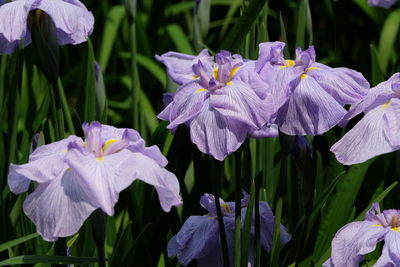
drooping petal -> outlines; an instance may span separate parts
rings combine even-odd
[[[264,126],[259,129],[254,129],[249,132],[249,137],[256,138],[274,137],[278,137],[279,136],[279,132],[278,127],[276,124],[266,123]]]
[[[395,263],[394,266],[399,266],[400,264],[400,235],[399,228],[397,227],[389,230],[384,239],[385,241],[385,247],[387,247],[388,256],[389,256],[391,261]]]
[[[135,180],[138,179],[150,185],[154,186],[158,194],[158,195],[162,209],[167,212],[171,209],[172,206],[178,206],[182,204],[181,198],[179,194],[180,190],[179,182],[174,174],[161,167],[157,162],[143,154],[138,152],[134,152],[128,159],[127,164],[130,164],[131,168],[129,172],[130,174]],[[120,190],[125,189],[119,186],[117,190],[122,191]]]
[[[179,260],[184,266],[189,264],[193,259],[197,259],[209,253],[210,249],[218,249],[209,245],[214,244],[214,240],[219,238],[218,223],[216,218],[210,218],[207,216],[190,216],[185,222],[175,238],[172,238],[168,245],[168,257],[176,254]]]
[[[36,4],[37,0],[27,0],[25,1],[14,1],[4,4],[0,6],[0,15],[1,19],[0,28],[0,54],[9,54],[15,51],[20,45],[20,41],[24,38],[24,45],[28,45],[31,41],[31,37],[29,32],[27,26],[28,15],[30,11]]]
[[[319,135],[327,131],[339,123],[340,121],[346,113],[346,111],[338,102],[322,89],[316,81],[311,77],[308,76],[301,78],[297,86],[293,86],[293,92],[287,102],[278,110],[277,123],[281,131],[289,135]]]
[[[192,65],[198,63],[198,60],[200,60],[204,63],[211,65],[213,60],[211,56],[208,53],[207,49],[203,49],[198,56],[194,56],[175,52],[168,52],[160,56],[156,55],[156,60],[164,64],[167,68],[168,74],[176,84],[181,85],[187,82],[193,81],[196,77],[192,69]]]
[[[28,196],[25,201],[23,207],[25,214],[33,221],[36,226],[37,230],[46,241],[55,241],[59,237],[63,237],[72,235],[78,232],[83,223],[93,211],[97,208],[92,202],[87,193],[80,177],[73,170],[64,169],[56,178],[48,182],[39,184],[35,191]]]
[[[388,80],[380,83],[376,86],[370,89],[367,94],[363,100],[351,106],[349,111],[342,120],[339,125],[341,128],[345,125],[354,117],[362,112],[366,113],[378,106],[383,105],[391,99],[396,97],[396,93],[392,90],[392,85],[400,82],[400,73],[395,73],[397,74],[392,75]]]
[[[26,179],[40,183],[46,182],[55,178],[65,169],[65,158],[67,151],[68,144],[77,141],[81,141],[81,139],[75,136],[71,136],[66,139],[49,144],[38,147],[30,156],[28,164],[16,165],[11,164],[8,178],[8,182],[11,190],[16,194],[22,192],[29,184]]]
[[[229,121],[238,121],[248,125],[251,127],[258,129],[262,127],[271,120],[272,116],[276,111],[276,107],[272,96],[261,99],[249,85],[238,80],[234,80],[231,85],[225,86],[214,91],[210,96],[210,105]]]
[[[385,124],[384,125],[385,135],[392,147],[396,147],[400,148],[400,99],[396,98],[395,97],[381,107],[383,107],[385,111],[384,120]]]
[[[347,104],[354,104],[360,102],[367,95],[369,88],[369,83],[365,79],[362,74],[353,70],[345,68],[327,68],[323,69],[316,67],[308,71],[307,74],[314,78],[323,89],[342,105]]]
[[[170,123],[167,127],[168,129],[172,129],[176,128],[179,124],[185,123],[189,121],[198,115],[204,104],[205,99],[208,95],[208,91],[200,86],[197,82],[193,82],[182,86],[176,93],[173,101],[169,106],[169,119]]]
[[[97,208],[101,208],[104,212],[111,216],[114,214],[114,206],[118,199],[119,192],[124,189],[132,183],[134,179],[133,172],[136,166],[131,161],[132,152],[128,150],[123,150],[117,153],[99,158],[97,158],[92,154],[85,155],[77,149],[71,149],[66,156],[67,163],[80,177],[85,185],[85,192]]]
[[[378,106],[366,114],[364,118],[362,119],[336,143],[330,149],[335,155],[338,161],[346,165],[350,165],[360,163],[378,155],[394,151],[396,148],[391,145],[386,135],[385,130],[386,119],[385,118],[386,109],[382,106]]]
[[[37,8],[44,11],[46,13],[52,18],[57,29],[57,40],[60,45],[69,44],[78,44],[86,41],[92,32],[94,23],[94,18],[91,12],[87,10],[85,6],[77,0],[41,0],[38,4]]]
[[[361,222],[358,221],[347,224],[338,231],[332,241],[332,253],[331,259],[334,266],[339,266],[358,267],[363,255],[375,250],[377,242],[381,240],[388,230],[387,228],[381,226],[377,226],[370,222],[365,221]]]
[[[400,261],[398,261],[398,257],[396,254],[394,259],[392,258],[390,253],[389,252],[389,246],[387,242],[385,241],[385,243],[383,247],[381,255],[378,259],[373,266],[374,267],[393,267],[400,266]],[[389,233],[385,236],[385,240],[389,237],[390,238],[391,238],[389,234]],[[397,256],[397,260],[396,262],[396,258]]]
[[[192,142],[196,144],[200,151],[207,154],[211,154],[215,158],[222,161],[225,157],[236,150],[240,146],[247,136],[248,128],[247,126],[239,122],[233,122],[224,118],[219,112],[214,109],[209,107],[208,101],[205,101],[203,107],[197,117],[190,121],[190,133]]]

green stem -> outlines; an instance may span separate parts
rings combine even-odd
[[[229,260],[228,247],[222,212],[221,210],[221,206],[219,200],[220,183],[221,173],[221,166],[217,165],[218,163],[212,158],[210,158],[211,172],[212,177],[213,181],[214,191],[215,202],[216,208],[219,227],[220,238],[222,249],[222,253],[223,257],[224,267],[230,267]]]
[[[234,265],[235,267],[239,267],[240,266],[241,258],[241,160],[242,150],[240,147],[235,153],[235,178],[236,182],[235,195],[235,238]]]
[[[137,62],[136,33],[136,23],[133,21],[130,26],[130,32],[131,54],[131,76],[132,84],[131,82],[132,90],[132,99],[133,119],[133,123],[134,129],[139,130],[140,125],[139,120],[139,96],[140,84],[138,72]]]
[[[59,77],[56,85],[55,83],[56,91],[57,89],[58,93],[61,103],[64,112],[64,116],[66,123],[67,123],[69,132],[74,135],[75,133],[70,111],[66,98],[62,83],[61,79]]]

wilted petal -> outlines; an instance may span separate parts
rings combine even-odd
[[[330,149],[335,155],[338,161],[346,165],[350,165],[360,163],[378,155],[394,151],[396,148],[392,146],[386,136],[385,129],[386,120],[385,117],[386,110],[383,106],[379,106],[366,114],[364,118],[362,119],[336,143]]]
[[[190,133],[192,142],[196,144],[200,151],[207,154],[211,154],[215,158],[222,161],[225,157],[236,150],[240,146],[247,136],[248,127],[237,121],[233,122],[224,118],[219,112],[214,109],[209,107],[208,101],[205,101],[202,109],[196,118],[193,119],[190,123]]]
[[[218,227],[218,223],[216,218],[211,218],[207,216],[190,216],[185,222],[180,230],[174,240],[174,238],[169,242],[167,250],[168,250],[168,257],[176,254],[179,260],[184,266],[189,264],[193,259],[197,259],[209,253],[210,249],[217,249],[211,247],[210,244],[214,244],[213,240],[218,239],[219,237]]]
[[[276,112],[275,104],[271,95],[262,100],[249,85],[237,80],[235,80],[231,86],[229,85],[215,90],[210,96],[210,105],[229,121],[238,121],[257,129],[262,127],[271,120],[272,115]]]
[[[331,258],[334,266],[339,266],[358,267],[363,255],[375,250],[377,241],[378,243],[388,230],[387,228],[381,226],[377,226],[370,222],[362,221],[364,222],[353,222],[346,225],[338,231],[332,241],[332,254]]]
[[[168,52],[160,56],[156,55],[156,59],[167,67],[168,74],[172,79],[176,83],[180,85],[193,80],[197,78],[196,77],[192,69],[192,65],[198,63],[198,60],[211,65],[213,60],[211,56],[208,53],[207,49],[203,49],[198,56],[194,56],[175,52]]]
[[[0,6],[0,17],[2,22],[0,24],[0,54],[8,54],[13,52],[20,44],[20,40],[24,39],[24,45],[28,45],[31,41],[30,33],[27,28],[27,21],[28,15],[30,11],[34,6],[37,0],[28,0],[24,1],[13,1]]]
[[[35,191],[26,198],[23,206],[25,214],[33,221],[36,226],[37,230],[46,241],[55,241],[59,237],[63,237],[72,235],[78,232],[83,223],[96,207],[87,194],[86,188],[81,179],[74,171],[65,169],[64,172],[51,181],[45,183],[39,184]]]
[[[393,5],[395,4],[396,0],[368,0],[368,4],[371,6],[383,7],[384,8],[389,8]]]
[[[38,4],[37,8],[44,11],[46,13],[52,18],[57,29],[57,40],[60,45],[69,44],[78,44],[86,41],[93,30],[94,18],[91,12],[87,10],[85,6],[76,0],[41,0]]]
[[[322,89],[316,81],[311,77],[306,77],[301,79],[297,86],[293,88],[293,91],[288,101],[278,110],[277,123],[281,131],[290,135],[319,135],[327,131],[336,125],[343,117],[346,113],[346,111],[338,102]]]

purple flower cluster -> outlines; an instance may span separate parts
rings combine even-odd
[[[170,122],[167,128],[173,131],[181,124],[186,124],[190,129],[191,138],[201,151],[221,160],[236,150],[247,137],[277,137],[277,128],[288,135],[320,135],[341,122],[348,111],[343,106],[360,102],[368,94],[369,84],[359,72],[345,68],[331,68],[315,61],[315,53],[313,45],[305,51],[296,49],[296,60],[283,59],[284,42],[269,42],[260,44],[259,58],[255,61],[243,59],[240,55],[232,55],[226,51],[222,51],[215,56],[216,63],[205,49],[197,56],[193,56],[171,52],[155,58],[166,65],[169,77],[180,86],[174,94],[169,93],[164,96],[166,107],[157,117]]]
[[[326,261],[323,265],[325,267],[339,267],[343,266],[350,267],[358,267],[365,255],[375,250],[377,243],[383,240],[385,243],[382,250],[382,254],[373,266],[379,267],[388,266],[400,266],[400,215],[400,210],[386,210],[380,212],[379,203],[374,203],[371,208],[366,214],[364,221],[358,221],[347,224],[338,231],[332,241],[332,249],[331,258]]]
[[[18,194],[27,191],[32,181],[38,183],[35,191],[28,196],[23,205],[24,213],[34,222],[38,231],[46,241],[54,241],[61,237],[69,236],[75,234],[89,215],[96,209],[101,209],[111,217],[114,213],[114,206],[118,199],[119,193],[137,179],[141,180],[155,187],[159,196],[161,207],[166,211],[182,203],[179,193],[179,184],[175,175],[165,169],[167,161],[156,146],[147,147],[137,131],[130,129],[117,128],[95,122],[83,124],[85,140],[73,135],[63,140],[39,147],[30,155],[28,163],[20,165],[11,164],[8,179],[8,183],[12,192]]]
[[[215,203],[215,197],[210,194],[204,194],[200,200],[200,205],[210,213],[200,216],[191,216],[186,220],[181,229],[168,243],[168,256],[176,255],[182,265],[186,266],[193,260],[197,260],[197,265],[201,267],[211,266],[216,267],[224,266],[221,250],[221,245],[219,235],[219,228]],[[267,202],[259,201],[260,211],[260,241],[265,250],[270,251],[272,244],[272,239],[274,224],[274,216]],[[230,262],[234,263],[235,216],[235,202],[224,202],[221,198],[220,201],[227,239]],[[281,224],[280,229],[280,241],[284,244],[288,242],[291,238],[285,227]],[[244,197],[241,202],[241,211],[242,223],[246,212],[249,195],[244,192]],[[249,251],[249,263],[252,267],[252,263],[254,248],[254,242],[250,242]],[[254,240],[254,218],[253,218],[251,230],[251,240]]]

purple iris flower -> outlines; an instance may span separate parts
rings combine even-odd
[[[371,6],[375,6],[385,8],[389,8],[396,3],[396,0],[368,0],[368,4]]]
[[[344,68],[331,68],[320,63],[315,62],[315,51],[313,45],[303,52],[300,48],[296,49],[296,60],[285,60],[283,57],[283,51],[285,44],[281,42],[267,42],[260,44],[260,52],[255,69],[260,75],[269,85],[269,89],[276,99],[281,107],[278,112],[276,122],[281,131],[289,135],[320,135],[338,124],[347,112],[343,105],[348,104],[353,104],[361,101],[367,93],[369,88],[369,84],[360,73],[350,69]]]
[[[277,128],[270,123],[276,112],[276,106],[272,97],[266,90],[267,86],[254,71],[254,61],[244,61],[240,55],[232,55],[227,51],[222,51],[216,55],[215,64],[212,57],[204,50],[197,56],[192,56],[171,52],[155,58],[165,64],[171,77],[177,84],[181,85],[174,94],[167,94],[164,98],[164,102],[168,105],[157,117],[170,122],[167,128],[174,132],[179,124],[187,124],[190,128],[191,140],[197,145],[200,151],[211,155],[218,160],[222,160],[229,154],[235,151],[248,136],[259,137],[275,137],[278,133]]]
[[[10,54],[20,46],[20,41],[24,39],[24,45],[31,44],[31,34],[28,26],[30,18],[29,13],[34,10],[41,10],[51,17],[56,27],[57,39],[59,45],[70,44],[78,44],[87,40],[93,29],[94,22],[94,18],[91,12],[87,10],[85,6],[78,0],[15,0],[0,6],[0,54]]]
[[[169,211],[172,206],[180,205],[179,184],[175,175],[165,169],[167,161],[156,146],[145,147],[145,143],[137,131],[130,129],[117,128],[95,122],[83,124],[85,140],[73,135],[60,141],[38,147],[30,156],[28,163],[20,165],[11,164],[8,179],[8,183],[12,192],[18,194],[27,191],[32,180],[37,183],[35,191],[28,195],[23,205],[24,212],[34,223],[38,231],[45,240],[53,241],[60,237],[70,236],[76,233],[89,215],[95,210],[99,208],[111,217],[114,213],[114,206],[118,199],[119,193],[130,185],[134,180],[139,179],[155,187],[158,193],[161,206],[165,211]]]
[[[400,149],[400,73],[396,73],[386,81],[379,84],[376,87],[372,88],[364,100],[352,106],[348,113],[340,124],[342,126],[347,123],[350,119],[364,111],[365,115],[359,122],[336,143],[332,146],[331,150],[335,155],[338,161],[345,165],[350,165],[360,163],[378,155],[394,151]]]
[[[377,243],[383,240],[385,243],[382,250],[382,254],[373,266],[380,267],[400,266],[400,210],[385,210],[380,213],[379,203],[373,203],[372,207],[366,214],[364,221],[358,221],[347,224],[338,231],[332,241],[332,249],[331,258],[326,261],[323,265],[325,267],[358,267],[366,254],[375,250]]]
[[[200,205],[204,208],[208,210],[208,214],[201,216],[191,216],[186,220],[181,229],[168,243],[168,257],[176,255],[181,264],[185,266],[189,264],[192,260],[197,259],[197,266],[211,266],[216,267],[223,266],[223,261],[219,233],[219,228],[214,196],[210,194],[204,194],[200,200]],[[261,244],[267,251],[271,250],[274,223],[274,216],[267,202],[259,202],[260,211],[260,240]],[[235,216],[235,202],[229,202],[225,203],[221,198],[220,200],[222,213],[226,232],[229,256],[231,265],[233,266],[234,260]],[[280,229],[280,241],[284,244],[288,242],[291,237],[288,233],[285,227],[281,224]],[[244,222],[249,195],[244,192],[245,195],[241,202],[241,212],[242,222]],[[252,258],[254,247],[252,246],[253,242],[250,242],[249,251],[249,262],[252,266]],[[251,228],[251,241],[254,241],[254,216]]]

